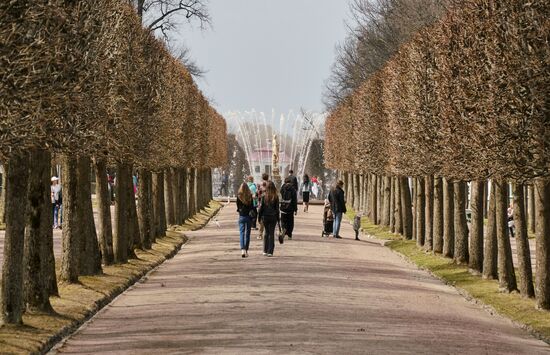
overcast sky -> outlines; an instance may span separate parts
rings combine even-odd
[[[208,71],[204,79],[199,79],[198,84],[205,94],[215,101],[215,107],[222,113],[231,110],[249,110],[254,108],[258,111],[286,113],[291,109],[297,110],[301,107],[310,110],[323,111],[321,97],[324,81],[328,76],[335,54],[334,50],[336,43],[343,40],[346,34],[344,21],[348,14],[348,0],[209,0],[209,10],[212,17],[213,28],[202,31],[195,26],[183,25],[177,37],[191,49],[191,54],[201,67]]]

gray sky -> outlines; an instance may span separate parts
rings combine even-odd
[[[202,31],[187,25],[181,27],[177,40],[183,40],[190,49],[192,57],[209,73],[197,83],[208,97],[214,99],[216,107],[221,114],[229,110],[249,110],[254,108],[258,111],[271,112],[272,108],[282,114],[291,109],[297,110],[301,107],[311,110],[323,111],[321,99],[324,81],[328,76],[335,54],[334,50],[336,43],[344,39],[346,34],[344,20],[348,13],[348,0],[209,0],[209,9],[213,22],[213,28]]]

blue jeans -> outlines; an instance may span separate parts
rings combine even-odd
[[[53,204],[53,227],[55,228],[62,225],[62,205],[57,204]],[[59,220],[59,224],[58,222]]]
[[[248,251],[250,242],[251,228],[251,218],[248,216],[239,216],[239,221],[240,241],[240,245],[241,249]]]
[[[333,235],[335,236],[339,236],[339,232],[342,218],[342,212],[336,212],[338,213],[334,213],[333,230]]]

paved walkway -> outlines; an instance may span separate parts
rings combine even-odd
[[[409,264],[388,249],[367,241],[353,242],[351,227],[346,223],[343,228],[343,240],[321,239],[321,207],[312,207],[309,214],[299,213],[295,240],[276,246],[275,258],[262,257],[260,241],[253,239],[249,258],[241,259],[239,250],[235,206],[231,205],[223,209],[218,217],[203,230],[191,233],[191,240],[176,257],[161,266],[144,281],[123,294],[93,319],[59,349],[59,353],[143,354],[188,353],[227,354],[308,353],[325,354],[380,353],[535,354],[550,353],[550,347],[504,319],[490,314],[465,300],[457,292]]]

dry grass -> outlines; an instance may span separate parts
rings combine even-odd
[[[104,266],[102,275],[79,278],[80,284],[59,284],[60,297],[52,297],[51,302],[56,314],[27,314],[23,316],[24,326],[1,326],[0,331],[0,353],[21,354],[45,352],[65,336],[69,334],[99,310],[152,269],[174,255],[188,239],[181,232],[199,229],[205,225],[209,220],[221,207],[220,203],[213,201],[207,208],[199,213],[193,218],[186,221],[185,225],[169,230],[166,237],[157,239],[151,250],[144,251],[136,250],[137,259],[132,259],[126,264],[110,266]]]

